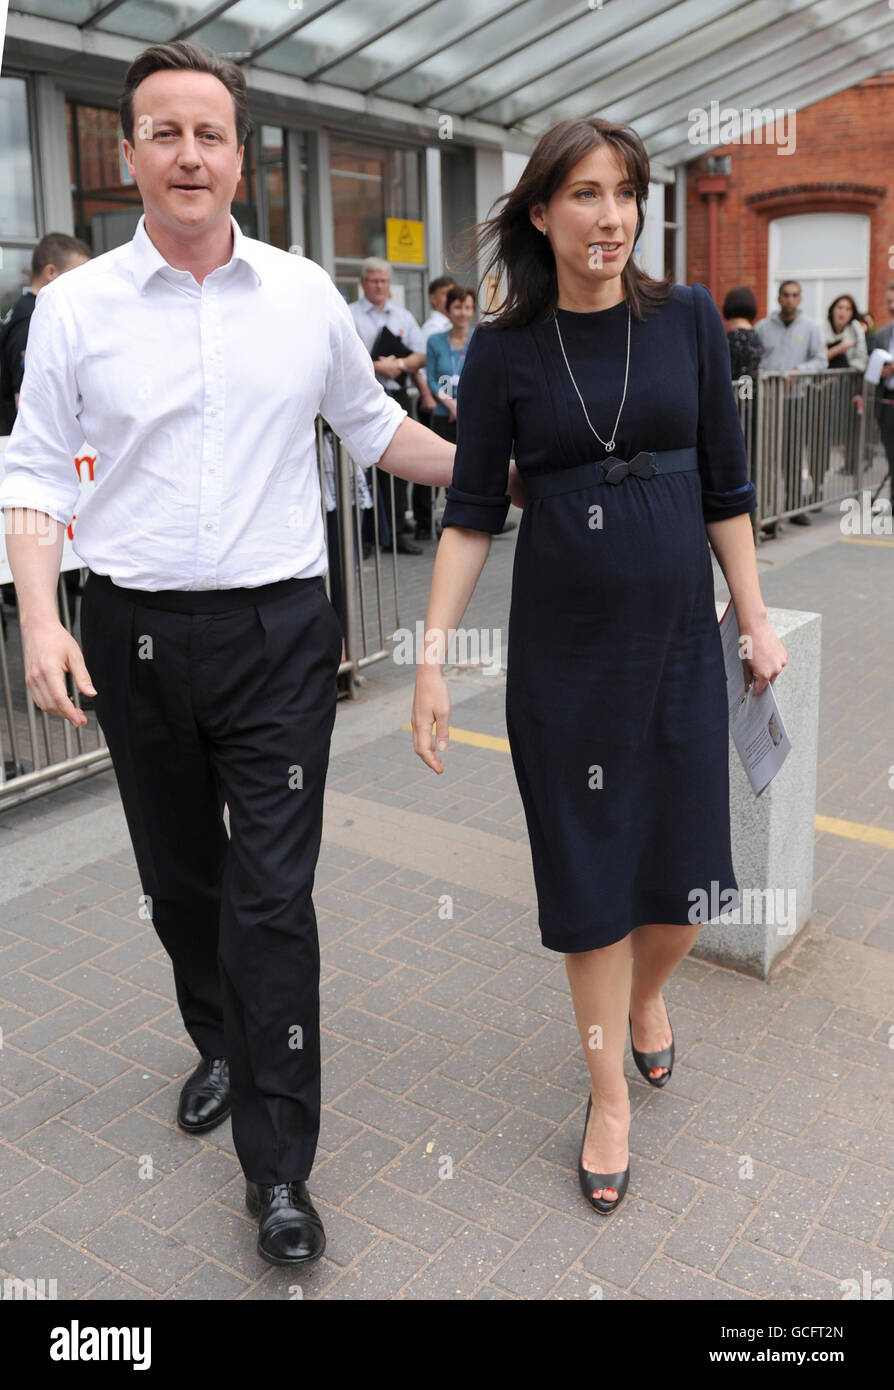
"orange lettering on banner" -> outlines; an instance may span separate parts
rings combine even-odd
[[[82,481],[82,464],[88,464],[88,479],[91,483],[95,481],[94,474],[96,459],[96,455],[86,455],[82,456],[75,456],[74,461],[79,481]],[[77,514],[75,512],[67,528],[67,533],[69,541],[73,541],[73,529]]]

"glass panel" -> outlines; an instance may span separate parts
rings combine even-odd
[[[208,0],[168,0],[126,0],[125,4],[119,6],[98,22],[95,27],[114,33],[138,38],[148,43],[169,40],[199,18],[209,7]]]
[[[285,173],[282,167],[271,166],[262,169],[265,186],[265,199],[267,219],[266,239],[268,243],[286,251],[289,245],[287,212],[285,202]]]
[[[88,18],[100,6],[92,0],[12,0],[10,10],[37,15],[47,18],[77,24]]]
[[[463,36],[469,29],[476,29],[508,8],[507,0],[435,0],[425,10],[402,23],[400,27],[367,45],[362,53],[338,63],[327,72],[326,81],[356,89],[378,88],[392,80],[392,74],[430,62],[433,51],[432,35],[437,35],[436,49],[439,54]],[[392,94],[414,101],[424,97],[429,88],[411,72],[406,72],[395,84]],[[491,31],[487,27],[484,32],[486,42]],[[443,76],[437,85],[443,85]]]
[[[142,211],[142,203],[138,188],[128,172],[120,147],[117,111],[111,109],[81,105],[70,101],[65,105],[75,233],[89,244],[95,256],[131,239]]]
[[[32,249],[0,247],[0,317],[4,316],[14,301],[18,299],[24,287],[29,284],[31,279],[30,266],[32,255]]]
[[[300,35],[310,31],[307,21],[319,12],[332,6],[330,0],[262,0],[237,0],[223,14],[198,28],[191,38],[220,54],[232,57],[244,57],[291,25],[302,24]],[[304,56],[304,66],[299,68],[287,67],[281,70],[300,72],[312,70],[316,61],[313,43],[304,41],[299,37],[295,46]],[[335,16],[341,13],[343,5],[336,5]],[[265,64],[269,54],[263,54]]]
[[[0,78],[0,236],[23,237],[37,236],[36,212],[27,102],[27,88],[25,78]]]
[[[677,233],[675,228],[666,227],[664,231],[664,274],[675,278],[676,272],[675,250]]]
[[[386,217],[398,217],[420,220],[422,214],[419,151],[364,144],[344,138],[331,137],[330,154],[336,258],[386,255]]]

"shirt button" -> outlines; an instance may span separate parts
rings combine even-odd
[[[210,416],[215,417],[217,416],[218,412],[216,408],[212,408],[209,413],[210,413]]]
[[[214,528],[212,522],[206,522],[204,525],[204,529],[207,531],[212,531]]]
[[[214,465],[209,465],[208,468],[209,473],[214,473],[216,470]]]

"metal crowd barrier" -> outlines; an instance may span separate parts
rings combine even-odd
[[[861,371],[832,369],[815,373],[760,372],[756,379],[745,376],[733,382],[748,456],[749,474],[757,494],[757,508],[753,518],[756,530],[804,511],[821,509],[871,489],[874,501],[885,481],[890,468],[879,425],[880,411],[894,411],[886,392],[864,381]]]
[[[399,624],[399,577],[394,537],[390,554],[380,548],[378,471],[373,467],[360,483],[358,466],[319,416],[317,420],[317,455],[325,537],[331,561],[326,587],[342,621],[346,647],[339,670],[341,694],[354,699],[359,692],[358,677],[362,668],[389,655],[388,636]],[[82,697],[73,680],[67,676],[68,695],[89,717],[81,728],[38,709],[25,685],[23,648],[16,607],[7,602],[0,625],[0,685],[3,689],[0,716],[0,811],[112,767],[110,754],[88,697]],[[57,611],[64,626],[79,640],[80,592],[87,569],[63,571],[57,589]],[[365,513],[371,550],[368,559],[363,559]],[[393,495],[393,477],[387,479]]]
[[[758,504],[753,520],[755,530],[804,510],[820,509],[871,488],[874,501],[889,475],[889,467],[879,423],[880,412],[894,409],[882,390],[865,383],[857,370],[833,370],[812,374],[762,373],[733,382]],[[388,636],[401,625],[399,573],[393,537],[390,556],[380,546],[378,469],[362,470],[318,416],[317,453],[323,521],[330,562],[327,590],[343,624],[345,648],[339,670],[341,694],[355,698],[362,668],[389,655]],[[0,678],[3,706],[0,728],[0,811],[113,766],[95,717],[70,678],[67,686],[74,703],[88,713],[88,724],[78,729],[37,709],[26,688],[21,638],[15,609],[7,606],[0,632]],[[85,570],[62,573],[57,590],[57,610],[65,627],[78,637],[77,591],[65,574],[87,576]]]

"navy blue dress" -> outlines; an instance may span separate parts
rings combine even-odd
[[[529,833],[543,945],[559,952],[587,951],[619,941],[639,924],[707,921],[695,893],[738,893],[730,849],[727,696],[705,523],[750,511],[756,505],[731,383],[730,354],[722,319],[705,285],[675,286],[667,302],[642,320],[632,319],[629,385],[613,452],[628,461],[639,451],[697,448],[698,469],[643,478],[630,474],[618,486],[595,479],[578,490],[528,500],[522,514],[515,553],[508,637],[506,712],[508,737]],[[603,460],[607,452],[590,431],[562,356],[551,318],[509,331],[482,324],[471,339],[458,390],[456,460],[442,524],[496,533],[506,518],[509,459],[513,456],[523,477]],[[557,311],[565,350],[591,420],[603,440],[610,439],[623,391],[628,315],[624,301],[606,310],[584,313]]]

